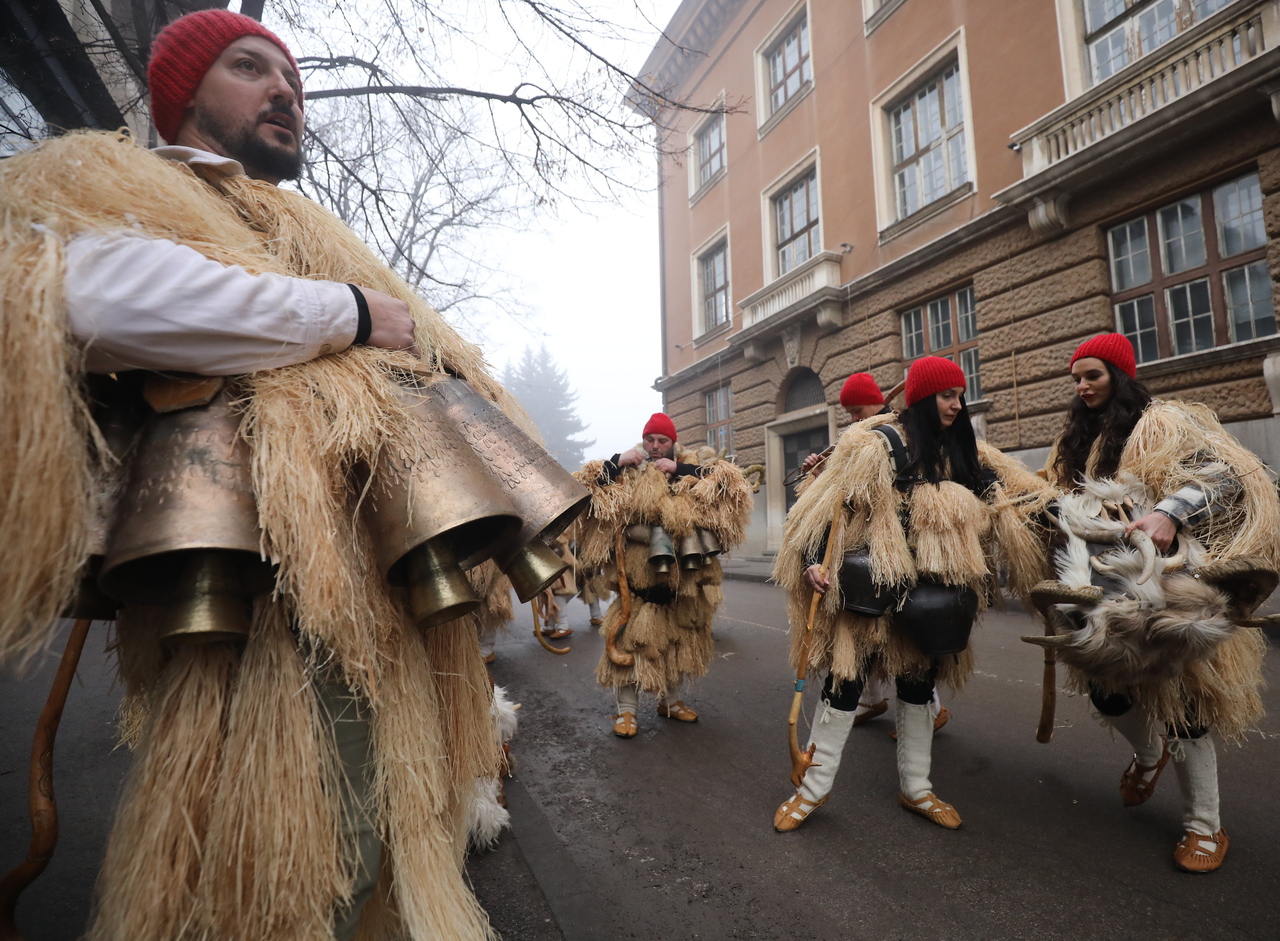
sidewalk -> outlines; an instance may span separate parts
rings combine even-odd
[[[723,572],[723,577],[728,580],[744,581],[761,583],[768,582],[774,562],[773,557],[754,557],[740,556],[736,557],[729,554],[723,554],[719,557]]]

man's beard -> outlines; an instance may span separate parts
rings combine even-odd
[[[202,135],[221,144],[228,156],[238,161],[255,175],[293,181],[299,177],[304,159],[300,144],[297,150],[291,151],[280,145],[271,144],[255,133],[262,119],[276,109],[267,109],[248,127],[233,128],[228,126],[219,115],[206,111],[197,114],[197,127]],[[289,111],[281,109],[281,113],[292,115]]]

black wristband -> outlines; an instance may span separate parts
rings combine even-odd
[[[357,306],[357,329],[352,345],[363,345],[367,343],[372,330],[372,323],[368,303],[360,289],[353,284],[348,284],[355,298]]]

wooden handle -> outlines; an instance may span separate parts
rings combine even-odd
[[[567,654],[571,651],[571,647],[557,648],[550,644],[543,634],[537,610],[536,599],[530,602],[533,617],[534,633],[542,647],[554,654],[561,655]]]
[[[29,811],[32,824],[32,834],[26,859],[0,879],[0,941],[24,941],[15,924],[15,909],[19,896],[44,871],[52,857],[58,838],[58,819],[53,787],[53,749],[61,717],[91,623],[89,619],[79,619],[75,623],[69,637],[45,705],[39,719],[32,748],[29,776]]]
[[[1056,652],[1047,646],[1044,650],[1044,666],[1042,684],[1042,704],[1036,739],[1039,743],[1046,744],[1052,742],[1056,707]],[[1046,635],[1050,629],[1046,627]]]
[[[632,608],[632,600],[624,565],[625,535],[621,531],[617,534],[615,546],[615,566],[618,578],[619,594],[622,603],[621,618],[611,626],[606,635],[606,652],[611,662],[618,666],[627,667],[634,665],[634,655],[619,650],[616,646],[616,638],[621,629],[628,623]]]
[[[798,788],[802,782],[805,774],[813,762],[814,746],[803,752],[798,744],[798,723],[808,666],[809,648],[814,620],[823,595],[814,588],[801,645],[793,699],[788,720],[788,743],[792,766],[791,781]],[[837,535],[842,520],[843,500],[837,504],[829,531],[820,572],[824,577],[830,571],[835,548],[841,538]]]

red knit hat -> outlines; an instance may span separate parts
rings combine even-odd
[[[884,405],[883,395],[873,377],[867,372],[851,374],[843,384],[839,398],[840,405],[846,409],[851,409],[858,406],[869,405]]]
[[[153,123],[163,139],[170,143],[176,138],[186,107],[210,67],[232,42],[244,36],[260,36],[276,44],[288,59],[296,74],[300,75],[296,61],[282,40],[253,18],[221,9],[208,9],[184,15],[166,26],[153,40],[148,71]],[[303,107],[300,94],[297,107]]]
[[[966,387],[966,378],[961,367],[949,359],[933,356],[927,356],[916,360],[909,368],[905,389],[906,402],[908,407],[923,399],[949,388]]]
[[[1077,348],[1070,361],[1069,368],[1079,359],[1092,357],[1111,364],[1127,374],[1132,378],[1136,378],[1136,360],[1133,346],[1130,340],[1122,334],[1114,333],[1106,333],[1094,337],[1084,342]]]
[[[642,436],[647,436],[651,434],[657,434],[664,435],[673,441],[677,441],[677,432],[674,423],[670,417],[664,413],[659,412],[653,414],[644,427]]]

